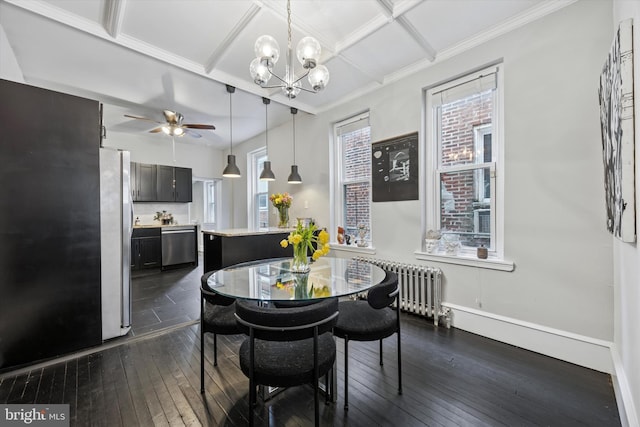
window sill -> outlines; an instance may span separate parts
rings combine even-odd
[[[418,251],[414,252],[417,259],[422,260],[453,264],[474,267],[510,272],[515,269],[515,263],[501,259],[490,257],[486,259],[480,259],[473,255],[469,254],[447,255],[443,253],[429,253]]]
[[[367,246],[369,247],[359,247],[356,245],[349,245],[341,244],[337,243],[331,243],[330,246],[331,249],[334,250],[349,252],[359,253],[372,255],[376,253],[375,247]]]

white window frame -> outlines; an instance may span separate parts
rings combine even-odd
[[[364,180],[353,180],[345,181],[343,178],[344,162],[343,150],[340,138],[337,131],[341,127],[359,122],[363,120],[369,120],[369,111],[364,111],[346,119],[333,123],[332,130],[332,142],[330,145],[330,176],[335,178],[331,180],[330,191],[330,198],[333,202],[333,208],[330,212],[330,222],[331,228],[330,232],[332,248],[353,252],[358,252],[370,254],[376,253],[373,244],[373,233],[371,225],[372,220],[371,215],[371,180],[369,180],[370,190],[370,197],[369,202],[370,210],[369,239],[368,246],[364,247],[359,247],[355,244],[349,245],[337,243],[337,226],[343,226],[342,221],[345,216],[344,209],[345,205],[344,190],[344,185],[362,183],[367,182]]]
[[[263,228],[259,223],[259,214],[258,195],[263,193],[259,191],[259,185],[267,185],[267,191],[265,193],[267,197],[269,196],[268,181],[261,181],[259,177],[262,170],[258,170],[258,163],[261,158],[267,158],[267,151],[266,146],[253,150],[247,154],[247,219],[249,229],[256,229]],[[269,205],[267,202],[267,218],[269,218]]]
[[[219,227],[220,217],[220,207],[219,200],[221,180],[217,179],[205,180],[203,186],[204,197],[203,216],[203,225],[208,228],[215,229]],[[208,222],[211,202],[210,197],[210,190],[213,190],[213,213],[215,220],[214,222]]]
[[[424,167],[420,168],[420,182],[424,183],[423,198],[421,205],[422,213],[422,237],[420,247],[415,253],[417,259],[434,261],[507,271],[513,271],[514,263],[504,258],[504,87],[503,81],[504,68],[501,63],[497,62],[488,66],[477,69],[449,80],[440,82],[423,89],[423,111],[421,127],[420,143],[423,148],[421,162]],[[491,208],[493,213],[491,229],[493,246],[487,259],[479,259],[474,248],[462,248],[457,255],[447,255],[442,252],[428,254],[425,250],[425,239],[427,231],[439,229],[440,189],[440,174],[445,171],[439,169],[440,145],[436,133],[438,131],[432,97],[432,93],[456,87],[485,75],[496,72],[496,88],[494,92],[492,121],[491,125],[492,141],[491,184]],[[446,172],[461,171],[478,168],[477,164],[446,167]]]

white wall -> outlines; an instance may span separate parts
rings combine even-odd
[[[373,142],[420,129],[423,88],[502,58],[504,62],[505,124],[505,256],[517,266],[512,273],[438,263],[444,273],[444,300],[459,309],[454,310],[453,324],[457,327],[607,372],[611,371],[610,344],[613,340],[613,294],[612,239],[606,231],[597,89],[600,71],[611,42],[612,3],[608,1],[581,1],[512,32],[489,41],[401,80],[315,116],[301,115],[297,120],[298,163],[304,183],[297,187],[285,183],[291,159],[291,131],[285,126],[269,132],[270,158],[277,179],[269,191],[291,191],[294,196],[292,216],[314,216],[321,225],[329,224],[329,148],[332,123],[369,109]],[[372,230],[377,258],[420,264],[413,252],[421,247],[420,201],[372,204]],[[234,185],[234,200],[240,214],[245,213],[246,185]],[[261,144],[260,137],[233,150],[239,158]],[[309,201],[309,210],[303,209],[305,199]]]
[[[638,414],[640,407],[640,336],[638,328],[640,324],[640,251],[637,244],[628,244],[612,238],[613,246],[614,284],[614,345],[612,353],[615,366],[614,379],[620,412],[624,416],[622,425],[640,426],[640,418]],[[640,73],[640,2],[628,0],[623,1],[617,0],[613,6],[613,27],[609,35],[612,41],[619,22],[628,18],[634,18],[634,55],[635,131],[636,149],[635,153],[636,171],[635,185],[636,193],[636,224],[640,227],[640,143]]]
[[[0,26],[0,78],[16,82],[25,83],[22,71],[17,61],[13,50],[9,43],[4,30],[2,26]]]

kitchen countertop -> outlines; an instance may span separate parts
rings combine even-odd
[[[272,227],[268,228],[253,229],[241,228],[230,229],[214,230],[202,230],[203,233],[206,234],[228,237],[243,236],[256,235],[273,234],[288,233],[295,229],[291,228],[283,228]]]
[[[160,224],[143,224],[139,225],[134,225],[133,229],[134,228],[160,228],[181,227],[185,227],[190,226],[194,227],[197,225],[193,224],[166,224],[164,225]]]

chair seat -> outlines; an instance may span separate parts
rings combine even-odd
[[[344,339],[347,335],[349,340],[362,341],[370,341],[382,339],[393,335],[397,330],[397,320],[395,311],[391,308],[377,309],[372,308],[366,300],[350,301],[341,301],[339,304],[339,315],[337,323],[334,329],[334,335]]]
[[[203,324],[205,332],[212,332],[223,335],[230,335],[239,333],[235,315],[235,303],[227,306],[215,305],[207,303],[206,302],[203,314]]]
[[[254,381],[258,384],[282,387],[286,387],[313,382],[314,375],[313,368],[313,337],[302,340],[290,342],[266,341],[255,338],[255,362]],[[318,337],[318,356],[319,376],[326,374],[332,367],[335,361],[336,349],[335,341],[331,333],[327,332]],[[243,374],[250,376],[250,363],[249,338],[242,343],[239,352],[240,364]]]

